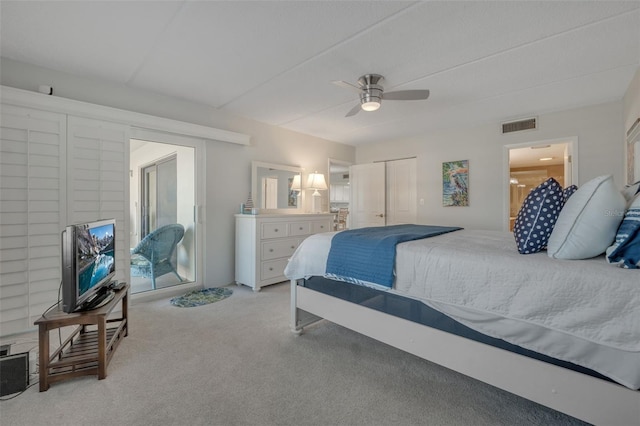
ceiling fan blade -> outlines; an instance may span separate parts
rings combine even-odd
[[[361,110],[361,106],[360,104],[356,104],[345,116],[346,117],[350,117],[355,115]]]
[[[345,81],[339,80],[335,80],[337,81],[332,81],[332,83],[338,86],[349,89],[354,90],[359,93],[363,90],[361,88]]]
[[[428,90],[406,90],[402,91],[384,92],[383,97],[384,100],[424,100],[429,97],[430,91]]]

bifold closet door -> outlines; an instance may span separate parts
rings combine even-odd
[[[61,233],[66,221],[66,115],[2,104],[0,115],[0,335],[14,334],[33,328],[33,322],[40,317],[47,308],[57,301],[61,277],[60,272],[61,255],[60,250]]]
[[[129,142],[130,126],[84,118],[69,116],[67,127],[68,131],[67,142],[67,203],[69,223],[79,223],[104,219],[116,219],[116,279],[127,281],[129,274],[129,220],[128,216],[129,206]]]

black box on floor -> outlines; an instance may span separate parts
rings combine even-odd
[[[29,353],[27,352],[10,355],[0,358],[0,396],[8,395],[23,391],[27,388],[28,384],[29,370]]]

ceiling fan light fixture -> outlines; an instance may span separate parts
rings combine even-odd
[[[379,101],[375,100],[368,100],[370,101],[366,101],[361,104],[361,108],[365,111],[372,112],[370,111],[375,111],[379,109],[381,105]]]
[[[382,99],[385,98],[396,101],[401,100],[405,101],[414,100],[426,100],[430,94],[429,90],[404,90],[388,92],[388,95],[383,95],[384,89],[381,83],[385,78],[378,74],[367,74],[359,78],[356,85],[340,80],[332,82],[337,85],[359,92],[359,104],[354,105],[347,113],[344,117],[350,117],[355,115],[361,110],[369,112],[377,111],[381,106]]]
[[[381,105],[382,95],[382,89],[379,87],[374,87],[368,86],[362,94],[361,92],[360,98],[361,106],[362,110],[370,112],[375,111],[379,109]]]

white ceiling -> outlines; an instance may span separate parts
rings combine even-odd
[[[81,76],[89,76],[197,102],[277,126],[352,145],[392,140],[448,128],[494,123],[560,110],[621,99],[640,63],[640,1],[537,1],[515,2],[473,1],[412,2],[394,1],[96,1],[1,1],[1,56]],[[369,73],[383,74],[385,90],[431,89],[428,101],[384,101],[379,111],[343,117],[357,102],[357,94],[331,84],[334,79],[355,82],[359,76]]]
[[[533,167],[540,167],[554,165],[564,165],[565,151],[568,143],[553,143],[555,144],[536,145],[536,146],[512,149],[509,150],[509,162],[510,168]],[[541,159],[551,159],[549,160],[539,160]]]

